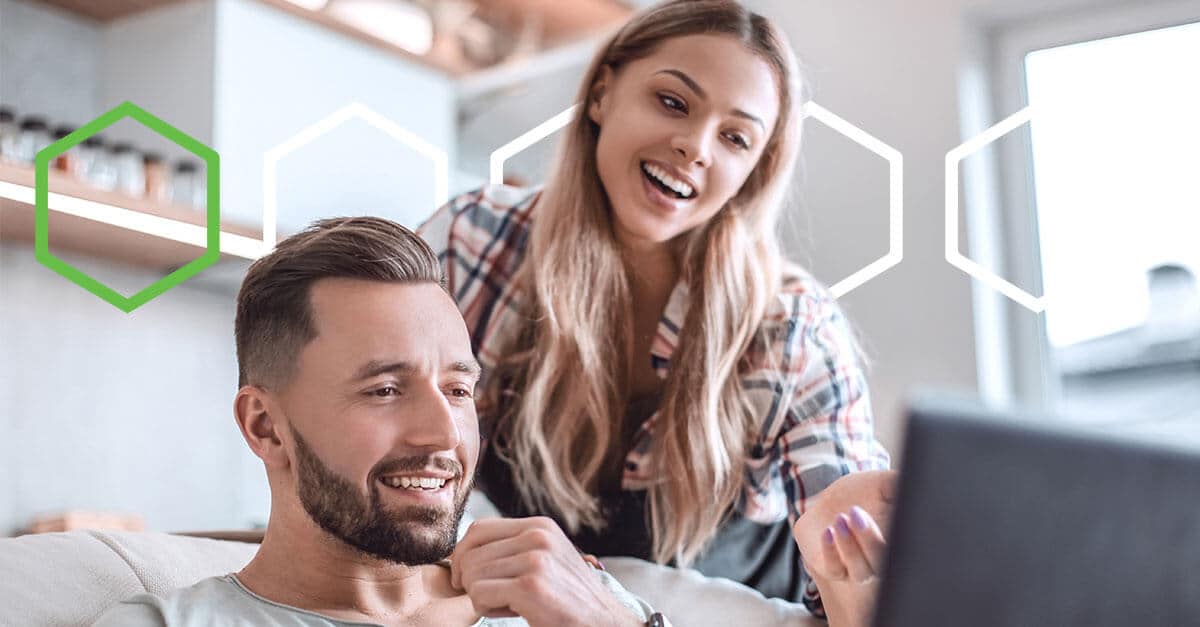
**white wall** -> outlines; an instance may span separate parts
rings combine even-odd
[[[98,76],[100,111],[105,111],[125,101],[131,101],[206,145],[212,145],[214,73],[215,6],[210,2],[193,1],[166,6],[120,19],[105,25],[102,38],[102,69]],[[155,149],[171,157],[185,157],[198,160],[176,144],[139,124],[133,123],[125,138],[146,149]]]
[[[970,284],[967,277],[943,261],[943,165],[945,152],[960,143],[956,81],[962,59],[963,3],[950,0],[921,0],[901,2],[789,0],[754,3],[763,12],[782,24],[808,71],[816,101],[901,152],[904,156],[905,252],[902,263],[841,299],[844,307],[861,332],[873,363],[870,376],[880,437],[891,450],[898,452],[903,400],[917,386],[933,386],[971,391],[977,385]],[[849,257],[859,261],[877,258],[886,251],[887,216],[886,171],[876,158],[810,121],[803,153],[808,169],[804,208],[811,223],[812,247],[792,245],[795,255],[810,254],[819,277],[828,282],[840,279],[850,268],[838,260]]]
[[[215,148],[221,153],[223,211],[228,215],[257,220],[261,214],[263,153],[347,105],[359,102],[447,152],[453,163],[455,130],[454,89],[447,78],[290,15],[250,0],[217,0],[216,82],[214,134]],[[279,171],[279,218],[281,230],[301,226],[318,217],[366,213],[380,214],[410,225],[420,221],[435,207],[431,162],[363,122],[352,122],[282,160]]]
[[[17,108],[18,117],[35,112],[46,116],[52,124],[63,123],[79,125],[93,118],[98,96],[94,76],[100,69],[99,49],[102,29],[95,23],[29,0],[0,0],[0,103]],[[46,45],[47,40],[55,42],[53,46]]]
[[[513,88],[459,99],[458,166],[465,171],[478,174],[486,180],[489,174],[489,157],[492,152],[523,134],[541,122],[556,115],[574,103],[576,88],[591,58],[583,56],[575,63],[537,77]],[[560,130],[507,160],[504,170],[506,175],[514,175],[533,183],[542,181],[550,170],[561,134]]]
[[[177,287],[127,315],[37,263],[29,246],[7,242],[0,246],[0,376],[0,478],[0,535],[28,523],[31,516],[72,508],[143,513],[150,528],[167,530],[242,527],[265,521],[265,476],[241,439],[232,417],[232,397],[237,385],[233,335],[233,300],[226,295],[217,296],[190,282]],[[161,275],[63,254],[64,259],[91,273],[117,274],[126,281],[147,284]],[[258,467],[257,476],[243,469]]]

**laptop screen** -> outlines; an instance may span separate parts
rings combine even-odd
[[[1200,454],[1155,448],[1050,427],[1036,416],[1001,415],[966,407],[925,405],[910,411],[896,508],[889,536],[889,552],[875,617],[875,627],[1162,626],[1200,625]]]

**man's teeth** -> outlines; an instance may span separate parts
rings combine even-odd
[[[673,177],[661,168],[645,161],[642,165],[643,170],[683,198],[690,198],[694,190],[690,185]]]
[[[429,490],[439,489],[446,483],[446,479],[438,478],[424,477],[392,476],[381,479],[387,484],[394,488],[422,489]]]

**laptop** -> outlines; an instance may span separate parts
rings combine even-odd
[[[925,403],[911,408],[886,561],[874,623],[875,627],[1165,627],[1200,626],[1200,453],[1120,441],[1051,425],[1055,421],[1031,415],[1002,414],[963,404]]]

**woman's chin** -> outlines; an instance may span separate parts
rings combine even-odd
[[[615,210],[615,230],[619,240],[627,244],[639,243],[646,245],[655,245],[666,244],[678,236],[681,231],[673,220],[666,219],[647,208],[638,206],[631,209]]]

